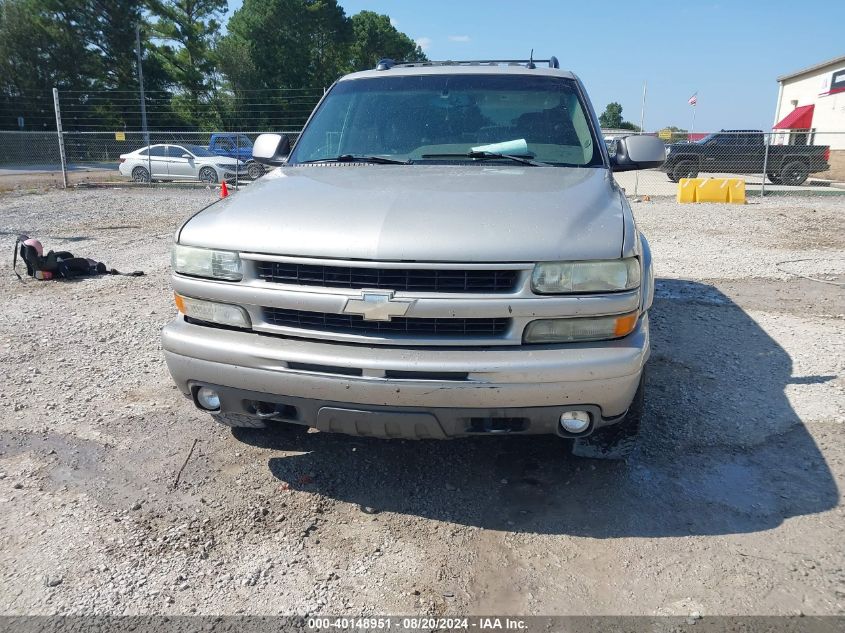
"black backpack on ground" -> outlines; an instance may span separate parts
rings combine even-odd
[[[70,279],[83,276],[110,275],[143,276],[143,271],[134,271],[130,273],[122,273],[114,269],[110,269],[104,264],[88,258],[75,257],[72,253],[65,251],[49,251],[46,255],[42,255],[36,247],[29,242],[37,241],[32,239],[25,235],[19,235],[16,241],[13,254],[13,270],[18,278],[23,279],[16,269],[18,255],[22,259],[26,266],[27,275],[39,280],[60,279]]]

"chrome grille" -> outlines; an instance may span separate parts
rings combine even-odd
[[[513,291],[518,280],[519,270],[500,269],[500,270],[416,268],[377,268],[318,265],[287,262],[256,261],[257,276],[267,282],[299,285],[359,289],[386,289],[400,291],[453,293],[503,293]]]
[[[469,338],[493,338],[502,336],[509,330],[510,318],[417,318],[407,317],[395,318],[390,321],[367,321],[361,316],[265,307],[263,311],[265,320],[268,324],[278,326],[317,331],[366,335],[386,335],[448,338],[452,337]]]

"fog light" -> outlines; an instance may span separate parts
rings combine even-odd
[[[560,423],[564,430],[570,433],[580,433],[584,431],[589,427],[591,420],[590,414],[586,411],[568,411],[561,414]]]
[[[197,392],[196,397],[198,405],[207,411],[215,411],[220,409],[220,401],[219,394],[213,389],[206,387],[201,387]]]

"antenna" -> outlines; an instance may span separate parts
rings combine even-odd
[[[535,69],[536,67],[533,60],[533,49],[532,47],[530,54],[529,62],[528,63],[527,68],[531,69]]]

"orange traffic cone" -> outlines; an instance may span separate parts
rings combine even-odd
[[[223,179],[221,186],[221,192],[220,197],[223,198],[228,197],[229,193],[226,181],[224,180]]]

